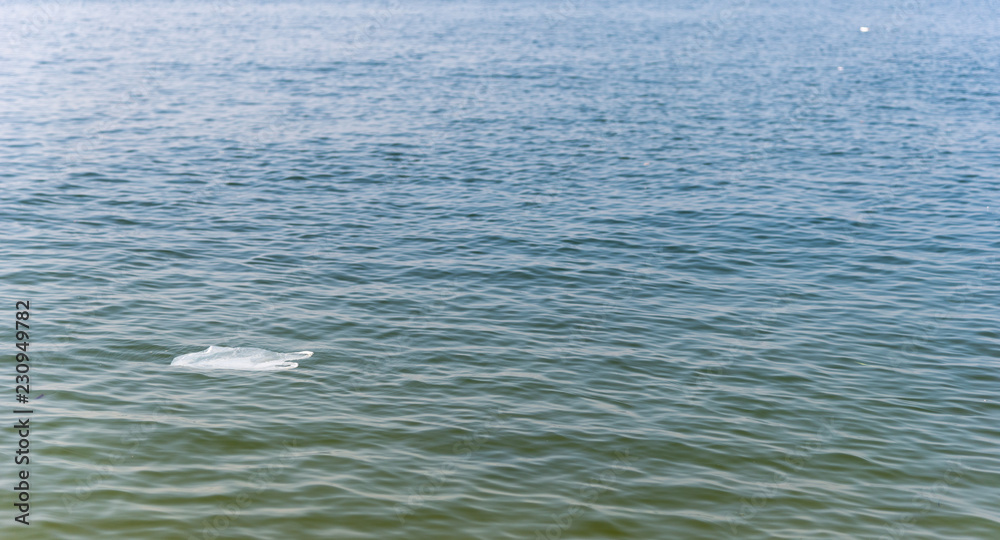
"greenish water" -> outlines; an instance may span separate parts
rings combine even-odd
[[[687,539],[1000,538],[998,205],[997,7],[993,5],[731,3],[565,2],[542,6],[511,0],[494,3],[57,2],[4,4],[0,42],[0,218],[6,239],[0,244],[5,391],[14,393],[14,303],[30,300],[30,526],[15,523],[16,429],[2,437],[3,539]],[[170,366],[171,359],[212,345],[315,352],[292,370],[267,372],[201,371]]]

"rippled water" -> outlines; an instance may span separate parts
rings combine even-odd
[[[3,438],[4,538],[112,539],[963,538],[1000,538],[998,238],[998,39],[996,3],[867,2],[811,5],[791,1],[696,3],[562,1],[542,6],[513,0],[487,3],[286,4],[223,1],[4,3],[0,44],[0,211],[5,239],[0,247],[4,317],[13,322],[15,300],[31,302],[31,526],[13,523],[15,437]],[[292,371],[238,372],[170,369],[172,358],[213,346],[316,352]],[[13,334],[2,335],[8,391],[13,392]]]

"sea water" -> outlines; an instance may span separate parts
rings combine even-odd
[[[3,539],[600,539],[999,538],[1000,532],[998,237],[998,11],[995,3],[725,1],[719,2],[462,2],[68,1],[4,2],[0,10],[0,200],[4,391],[14,406],[31,408],[30,465],[15,465],[16,436],[2,438]],[[211,346],[316,353],[294,370],[258,371],[178,369],[171,361]],[[29,402],[15,403],[15,303],[30,300]],[[30,526],[15,522],[16,473],[30,471]]]

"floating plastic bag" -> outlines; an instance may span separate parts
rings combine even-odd
[[[248,348],[240,347],[236,348],[213,346],[203,351],[178,356],[172,360],[171,365],[200,369],[252,370],[257,371],[293,369],[299,365],[292,360],[299,360],[312,356],[314,352],[306,351],[287,353],[280,353],[257,348]]]

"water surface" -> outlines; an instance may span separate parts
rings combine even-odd
[[[9,321],[15,300],[31,301],[32,453],[31,526],[16,525],[8,503],[3,528],[25,539],[163,539],[910,538],[1000,538],[998,347],[998,9],[992,4],[734,2],[694,3],[568,1],[540,7],[528,2],[347,4],[234,1],[5,3],[0,44],[0,213],[6,238],[0,246],[0,282]],[[211,345],[316,352],[293,371],[240,373],[170,369],[171,359]],[[12,479],[16,469],[5,457],[2,477]]]

